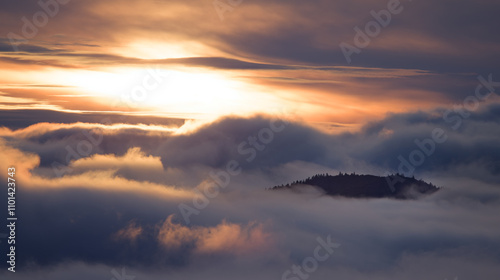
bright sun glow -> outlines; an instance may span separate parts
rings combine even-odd
[[[109,49],[111,52],[125,57],[132,57],[142,59],[158,59],[181,58],[186,57],[209,56],[214,56],[221,55],[220,51],[208,47],[197,42],[190,41],[186,42],[180,42],[170,43],[158,40],[157,41],[140,39],[132,42],[122,47],[117,47]]]
[[[98,102],[107,103],[110,99],[122,101],[116,105],[126,105],[135,108],[155,112],[173,114],[180,114],[191,117],[196,116],[215,117],[227,114],[247,115],[252,113],[277,111],[277,107],[283,107],[283,101],[274,95],[263,93],[254,89],[249,85],[239,80],[234,79],[221,73],[207,73],[203,72],[159,69],[150,67],[141,69],[129,68],[111,69],[107,71],[77,71],[77,73],[64,73],[64,79],[69,86],[74,86],[87,94],[94,95]]]

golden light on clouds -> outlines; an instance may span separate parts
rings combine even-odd
[[[191,191],[149,181],[147,177],[140,180],[128,179],[116,174],[119,168],[125,169],[136,165],[132,163],[144,163],[145,165],[138,168],[132,168],[136,173],[140,174],[141,170],[150,176],[160,174],[164,171],[159,157],[147,156],[138,149],[132,147],[128,153],[121,157],[117,157],[114,155],[96,155],[92,157],[79,159],[74,159],[68,163],[69,167],[64,167],[53,165],[47,169],[51,177],[49,177],[32,174],[32,171],[40,166],[40,159],[37,155],[24,152],[11,146],[3,140],[0,143],[0,148],[3,152],[5,161],[0,162],[0,167],[7,169],[7,167],[15,166],[17,175],[21,178],[21,182],[24,188],[31,189],[35,189],[40,191],[54,189],[91,189],[110,193],[124,192],[149,197],[161,197],[168,200],[179,199],[189,199],[197,195]],[[58,168],[60,177],[53,177],[54,173]],[[2,134],[12,134],[7,130],[1,130]],[[29,137],[30,134],[28,134],[23,137]]]
[[[112,47],[107,50],[111,53],[116,54],[121,56],[148,60],[149,59],[166,59],[190,57],[217,56],[222,55],[223,53],[214,48],[206,46],[207,45],[194,41],[168,41],[156,39],[157,40],[149,39],[137,39],[122,46]]]
[[[273,240],[271,234],[266,232],[262,223],[250,222],[246,225],[234,224],[223,220],[219,225],[212,227],[198,227],[190,228],[174,222],[174,216],[170,215],[159,228],[158,239],[163,246],[168,249],[178,249],[184,246],[192,244],[196,247],[195,251],[199,254],[206,254],[221,253],[235,255],[242,255],[260,252],[272,251],[273,247]]]
[[[498,213],[500,209],[500,79],[499,0],[476,0],[452,1],[341,0],[149,0],[3,0],[0,15],[0,177],[3,183],[0,237],[0,250],[4,257],[0,279],[11,279],[15,267],[17,279],[85,280],[90,279],[392,279],[450,279],[451,275],[473,279],[497,280],[500,273],[500,231]],[[421,183],[415,193],[404,191],[417,180]]]
[[[361,62],[365,54],[369,59],[364,63],[347,64],[338,47],[340,40],[352,40],[354,26],[366,20],[360,14],[346,16],[335,1],[322,3],[325,7],[320,8],[305,4],[290,5],[275,2],[239,4],[225,12],[223,21],[210,2],[150,1],[121,1],[77,3],[73,2],[59,6],[60,14],[52,18],[14,53],[6,40],[0,61],[0,80],[4,86],[0,90],[13,88],[8,85],[15,85],[24,91],[15,90],[3,91],[5,96],[27,98],[54,110],[109,111],[129,112],[138,111],[144,114],[181,117],[189,119],[211,119],[230,114],[246,116],[257,113],[273,113],[277,111],[293,111],[297,117],[307,122],[352,124],[361,125],[370,120],[383,118],[386,113],[435,108],[444,101],[449,101],[456,90],[452,85],[468,86],[464,82],[440,73],[446,73],[434,65],[435,57],[423,58],[429,67],[419,67],[418,58],[409,55],[409,64],[416,63],[415,67],[408,67],[392,56],[400,52],[423,52],[435,55],[460,55],[469,44],[459,46],[432,33],[410,30],[403,26],[385,29],[378,44],[374,41],[358,56]],[[158,68],[173,74],[156,87],[151,87],[134,99],[132,95],[138,86],[143,86],[149,68]],[[478,43],[478,49],[493,50],[494,45]],[[22,34],[22,26],[16,26],[5,31]],[[50,91],[32,87],[34,85],[54,86]],[[11,14],[8,21],[18,24],[24,23]],[[373,57],[372,51],[382,52],[383,58]],[[269,10],[278,11],[270,15]]]

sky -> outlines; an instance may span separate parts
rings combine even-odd
[[[314,279],[497,279],[500,274],[500,161],[500,38],[498,34],[500,2],[492,0],[350,0],[264,0],[145,0],[40,0],[12,1],[0,0],[0,179],[6,188],[10,178],[16,180],[16,273],[8,272],[7,204],[9,193],[1,190],[0,271],[1,279]],[[437,193],[415,200],[330,198],[311,188],[304,193],[273,192],[265,189],[318,174],[342,172],[383,176],[396,173],[425,180],[442,188]]]

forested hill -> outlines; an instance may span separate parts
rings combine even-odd
[[[289,184],[272,187],[271,190],[284,190],[288,189],[298,191],[309,186],[314,186],[324,191],[326,195],[354,198],[384,198],[407,199],[413,199],[436,192],[439,188],[429,183],[410,177],[406,177],[399,174],[382,177],[381,176],[349,174],[339,173],[338,175],[320,174],[314,176],[306,179],[293,182]]]

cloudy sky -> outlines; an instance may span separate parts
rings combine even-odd
[[[145,0],[44,0],[0,1],[0,179],[5,186],[0,193],[0,273],[1,279],[291,279],[498,279],[500,272],[500,131],[500,35],[500,2],[492,0],[458,0],[454,1],[408,0],[287,0]],[[399,172],[443,187],[438,193],[413,201],[382,199],[362,200],[325,197],[314,189],[300,194],[265,190],[270,187],[326,172],[333,174],[340,172],[381,175]],[[16,169],[16,273],[8,272],[7,188],[9,167]]]

